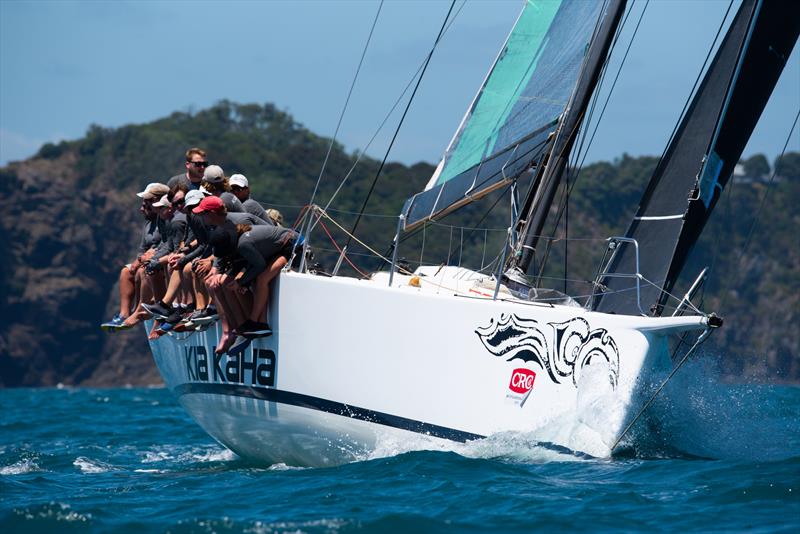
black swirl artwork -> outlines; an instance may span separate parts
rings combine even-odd
[[[514,314],[502,314],[498,322],[491,318],[488,326],[476,328],[475,332],[487,350],[495,356],[505,358],[508,362],[518,358],[525,362],[533,362],[541,366],[555,383],[570,380],[576,387],[583,367],[597,360],[603,360],[608,363],[611,385],[616,388],[619,370],[619,353],[615,342],[605,329],[600,328],[592,330],[585,319],[577,317],[568,321],[547,323],[544,330],[548,332],[549,336],[544,333],[537,320],[520,318]]]

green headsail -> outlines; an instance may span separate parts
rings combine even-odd
[[[560,117],[567,106],[582,67],[587,49],[606,6],[603,1],[571,0],[527,0],[515,25],[460,125],[435,173],[424,191],[408,201],[406,207],[406,227],[442,214],[486,193],[511,176],[518,175],[532,162],[542,157],[548,137],[556,128]]]
[[[503,50],[497,59],[469,114],[463,128],[458,133],[454,144],[447,154],[444,167],[435,184],[440,184],[475,165],[494,152],[500,130],[507,122],[513,106],[523,95],[523,91],[528,85],[546,46],[548,31],[562,2],[561,0],[543,0],[535,2],[527,2]],[[560,111],[556,111],[551,121],[555,119]]]

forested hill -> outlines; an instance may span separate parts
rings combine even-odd
[[[5,207],[0,217],[4,238],[0,243],[0,309],[0,386],[72,384],[115,385],[160,383],[141,329],[107,336],[98,329],[98,324],[112,316],[118,304],[116,283],[120,267],[133,258],[141,226],[136,195],[148,182],[162,181],[183,170],[183,153],[189,146],[200,146],[229,174],[240,172],[249,178],[254,197],[282,211],[288,223],[294,222],[300,206],[307,203],[331,141],[309,131],[272,105],[241,105],[225,102],[195,113],[177,113],[152,123],[109,129],[93,125],[82,139],[43,146],[35,157],[0,168],[0,189]],[[686,272],[696,273],[705,264],[715,269],[705,295],[706,310],[719,309],[727,323],[715,338],[723,369],[733,377],[800,381],[800,253],[796,244],[800,225],[800,154],[792,153],[780,160],[772,187],[766,185],[772,169],[763,156],[752,156],[717,210]],[[584,167],[569,203],[569,236],[597,238],[623,233],[656,159],[622,157],[617,161]],[[377,216],[363,218],[357,237],[383,253],[389,245],[402,203],[424,185],[434,168],[426,162],[411,167],[394,163],[386,165],[366,211]],[[480,264],[498,252],[490,234],[437,227],[404,243],[400,255],[431,263],[469,261]],[[331,207],[343,226],[349,226],[360,209],[380,162],[363,157]],[[358,157],[337,145],[332,152],[315,202],[325,204]],[[591,273],[595,256],[574,248],[568,254],[569,273]],[[319,230],[310,236],[319,260],[330,269],[334,256],[325,250],[334,248]],[[480,220],[496,196],[463,211],[453,223]],[[508,224],[507,202],[483,219],[482,225],[500,229]],[[746,254],[740,255],[765,191],[770,190]],[[373,271],[380,263],[361,254],[366,250],[353,248],[356,267]],[[552,257],[556,265],[563,264],[564,250],[554,246]],[[328,227],[341,246],[344,237],[329,223]]]

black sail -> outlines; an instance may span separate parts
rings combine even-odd
[[[673,139],[653,175],[626,236],[637,240],[639,255],[639,271],[645,280],[641,286],[641,300],[636,299],[635,281],[629,278],[603,277],[604,293],[594,299],[593,308],[602,312],[639,315],[640,311],[657,316],[662,314],[664,305],[685,262],[722,192],[775,86],[800,32],[800,3],[777,0],[744,0]],[[622,244],[616,251],[605,273],[628,274],[636,272],[634,245]]]

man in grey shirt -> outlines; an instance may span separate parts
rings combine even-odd
[[[252,214],[264,220],[268,220],[269,217],[264,208],[255,200],[250,197],[249,181],[243,174],[235,174],[230,177],[229,182],[232,194],[235,195],[242,204],[244,211]]]
[[[209,193],[222,199],[228,212],[243,212],[244,208],[238,198],[230,192],[230,187],[228,179],[224,174],[223,169],[217,165],[211,165],[205,169],[202,185]]]
[[[185,182],[189,191],[199,189],[202,181],[204,172],[208,165],[207,155],[205,151],[196,147],[194,147],[187,150],[185,154],[186,160],[185,164],[186,172],[174,176],[169,179],[167,186],[171,189],[179,182]]]

